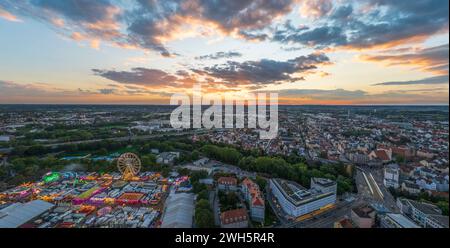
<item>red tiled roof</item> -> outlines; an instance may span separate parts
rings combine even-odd
[[[393,147],[392,149],[392,153],[398,155],[405,157],[406,157],[407,150],[403,148],[397,147]]]
[[[233,177],[221,177],[218,179],[218,183],[220,184],[231,185],[236,185],[237,183],[237,179]]]
[[[414,168],[410,166],[401,165],[400,168],[401,171],[405,173],[409,173],[414,170]]]
[[[249,193],[252,199],[251,202],[252,205],[259,206],[264,206],[264,201],[263,196],[260,190],[258,185],[254,183],[251,179],[247,178],[242,181],[242,184],[247,187]]]
[[[249,189],[253,183],[249,178],[245,178],[242,182],[242,184],[246,185]]]
[[[21,228],[34,228],[38,227],[34,224],[30,223],[26,223],[18,227]]]
[[[377,157],[378,158],[382,160],[382,161],[386,161],[390,160],[389,156],[386,151],[387,150],[376,150],[375,153]]]
[[[239,208],[241,209],[236,209],[223,212],[221,215],[221,219],[222,223],[227,224],[235,223],[238,222],[247,221],[247,212],[245,208]]]
[[[353,224],[352,223],[349,219],[345,218],[346,219],[343,219],[340,221],[339,222],[343,229],[344,228],[354,228]]]
[[[449,199],[449,193],[447,192],[443,192],[431,191],[432,196],[442,197],[448,199]]]
[[[264,206],[264,201],[259,197],[254,197],[252,203],[252,205],[257,206]]]

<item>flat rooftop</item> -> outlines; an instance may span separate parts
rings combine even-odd
[[[332,180],[325,178],[312,178],[311,180],[316,184],[317,184],[323,187],[328,187],[332,186],[336,184],[337,183]]]
[[[406,217],[401,214],[388,213],[387,216],[398,225],[403,227],[404,228],[420,228],[420,227]]]
[[[333,194],[332,192],[324,193],[318,191],[312,190],[308,190],[302,186],[295,182],[277,178],[271,180],[274,184],[280,191],[286,199],[290,201],[293,205],[298,206],[302,205],[324,198]]]
[[[33,219],[55,206],[50,203],[40,200],[36,200],[26,203],[16,203],[12,204],[5,208],[1,209],[0,214],[0,228],[15,228]]]

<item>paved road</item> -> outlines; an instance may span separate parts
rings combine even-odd
[[[360,201],[349,202],[343,201],[336,203],[336,208],[325,212],[310,219],[298,222],[294,222],[287,224],[281,227],[288,228],[329,228],[333,227],[334,223],[339,220],[345,216],[350,216],[350,209],[360,204]]]
[[[218,190],[217,187],[215,191],[213,191],[214,196],[213,201],[213,211],[215,224],[216,226],[220,226],[220,210],[219,203]]]
[[[344,217],[350,217],[350,213],[352,208],[356,207],[364,203],[360,198],[352,202],[344,202],[338,203],[338,206],[336,208],[321,215],[319,217],[304,221],[295,227],[302,228],[333,228],[335,222],[340,220]]]

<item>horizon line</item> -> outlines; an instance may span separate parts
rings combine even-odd
[[[145,103],[0,103],[0,106],[5,105],[3,106],[22,105],[50,105],[55,106],[62,105],[66,106],[75,105],[89,106],[87,105],[103,106],[107,105],[122,106],[171,106],[175,107],[180,105],[163,104]],[[449,103],[420,103],[414,104],[416,103],[406,104],[395,104],[388,103],[384,104],[278,104],[278,106],[450,106]],[[209,105],[203,104],[200,106],[213,106]],[[222,106],[227,106],[226,104],[222,104]],[[237,104],[233,104],[234,107]],[[269,103],[265,106],[270,105]],[[191,106],[194,104],[190,104]],[[246,105],[248,104],[243,104]]]

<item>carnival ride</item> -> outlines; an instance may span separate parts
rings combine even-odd
[[[117,161],[117,165],[118,169],[122,175],[122,179],[129,181],[136,177],[140,171],[141,167],[141,162],[139,158],[136,154],[132,153],[124,153],[119,157]]]

